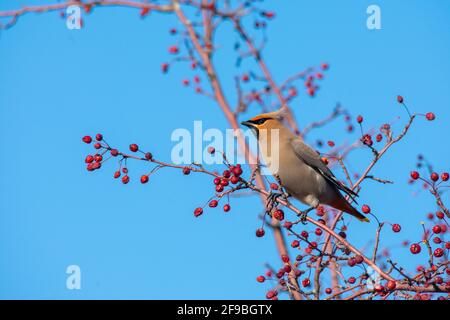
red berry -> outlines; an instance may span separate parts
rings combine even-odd
[[[188,175],[190,174],[191,170],[189,167],[184,167],[182,170],[183,174]]]
[[[88,144],[90,144],[92,142],[92,138],[89,136],[84,136],[82,139],[82,141]]]
[[[275,295],[274,291],[271,290],[266,293],[266,298],[268,299],[272,299],[276,296]]]
[[[374,287],[374,288],[376,292],[380,292],[384,291],[384,287],[382,285],[378,284],[377,283]]]
[[[222,175],[224,176],[222,177],[229,178],[230,178],[231,174],[232,173],[228,170],[224,170]]]
[[[299,247],[299,243],[300,244],[298,240],[293,240],[291,244],[291,247],[295,248]]]
[[[336,144],[332,141],[328,141],[327,143],[329,147],[334,147],[335,145]]]
[[[278,209],[274,211],[273,216],[276,219],[280,221],[284,220],[284,214],[283,210],[279,209]]]
[[[415,180],[417,180],[420,176],[418,172],[416,171],[412,171],[410,174],[411,178]]]
[[[161,65],[161,69],[163,73],[167,73],[168,69],[169,69],[169,65],[166,63],[164,63]]]
[[[289,256],[285,254],[284,253],[281,257],[281,259],[284,263],[288,263],[290,260]]]
[[[398,103],[403,103],[404,99],[401,95],[398,95],[397,98]]]
[[[284,272],[288,273],[291,272],[292,269],[290,265],[288,265],[288,264],[283,267]]]
[[[131,152],[132,151],[133,152],[137,152],[138,150],[139,149],[137,144],[130,144],[129,148]]]
[[[321,228],[316,228],[315,230],[315,234],[318,236],[322,235],[323,232]]]
[[[311,282],[310,283],[310,279],[309,278],[305,278],[302,282],[302,286],[305,287],[309,287]]]
[[[397,233],[401,231],[401,226],[398,224],[393,224],[392,227],[393,232]]]
[[[229,212],[231,208],[229,204],[225,204],[223,207],[223,211],[225,212]]]
[[[435,172],[433,172],[430,176],[430,178],[431,180],[436,182],[437,181],[439,180],[439,175]]]
[[[363,118],[360,114],[357,118],[357,122],[360,123],[364,122],[363,121]]]
[[[326,63],[322,63],[321,67],[323,71],[324,70],[327,70],[329,67],[330,66]]]
[[[207,152],[210,154],[215,154],[215,148],[211,146],[209,148],[208,146]]]
[[[392,280],[389,280],[386,285],[386,288],[391,291],[395,289],[396,287],[396,282]]]
[[[233,184],[235,184],[239,182],[239,178],[235,176],[233,176],[230,178],[230,182]]]
[[[265,281],[265,277],[261,275],[256,278],[257,282],[263,283]]]
[[[381,142],[383,137],[381,134],[377,134],[376,139],[377,142]]]
[[[197,207],[194,211],[194,216],[197,217],[201,215],[202,215],[203,211],[204,210],[200,207]]]
[[[147,16],[150,11],[150,8],[146,7],[144,8],[142,8],[140,12],[140,17],[142,18],[146,16]]]
[[[356,278],[354,277],[350,277],[349,279],[348,277],[348,281],[350,284],[354,284],[356,282]]]
[[[237,165],[237,166],[232,169],[234,170],[232,170],[234,175],[238,177],[243,173],[243,171],[241,167],[239,166],[241,165]]]
[[[301,235],[303,238],[308,238],[309,234],[307,231],[303,231],[302,230]]]
[[[366,214],[370,213],[371,211],[370,207],[367,205],[363,205],[362,208],[362,212]]]
[[[152,161],[153,160],[153,156],[150,152],[146,152],[148,153],[145,153],[145,159],[149,160],[147,161]]]
[[[434,256],[438,258],[443,256],[444,254],[444,250],[441,248],[437,248],[436,250],[435,248],[434,255]]]
[[[168,50],[169,52],[169,53],[173,54],[177,54],[179,51],[178,47],[176,46],[171,46],[171,48],[170,46]]]
[[[102,155],[98,154],[97,153],[94,157],[94,160],[97,162],[101,162],[103,159]]]
[[[410,250],[412,254],[417,254],[421,252],[421,246],[417,243],[413,243],[412,245],[411,243]]]
[[[86,163],[92,163],[94,161],[94,157],[92,155],[88,155],[87,157],[86,155],[85,162]]]
[[[284,226],[283,224],[284,228],[289,229],[292,227],[292,222],[288,221],[285,221]]]
[[[355,255],[355,260],[357,264],[361,264],[364,260],[362,256],[361,255],[357,255],[356,257]]]
[[[331,294],[332,293],[332,289],[330,288],[326,288],[325,291],[326,294]]]
[[[122,172],[125,174],[129,173],[128,172],[128,170],[125,166],[123,169],[122,167]]]
[[[356,264],[356,259],[352,257],[348,259],[347,264],[351,267],[355,266]]]
[[[279,188],[278,184],[276,183],[271,183],[270,186],[271,189],[274,190],[278,190]]]
[[[263,237],[265,234],[265,232],[263,228],[260,228],[256,230],[256,236],[259,237]]]
[[[441,233],[442,230],[440,225],[434,225],[432,229],[433,233],[437,234]]]
[[[229,185],[229,181],[226,179],[221,179],[221,182],[220,182],[223,187],[224,185],[224,187]]]
[[[149,179],[148,175],[142,175],[140,179],[141,183],[144,184],[148,182],[149,180]]]
[[[426,119],[429,121],[431,121],[435,120],[435,114],[431,112],[428,112],[426,115]]]
[[[126,175],[122,177],[122,182],[123,184],[127,184],[130,180],[129,176],[127,175]]]
[[[97,135],[96,133],[96,140],[98,141],[102,141],[103,139],[103,138],[102,134],[98,133]]]
[[[214,178],[213,182],[215,185],[219,185],[221,181],[221,179],[219,177],[215,177],[217,178]]]
[[[443,219],[444,217],[444,213],[442,211],[438,211],[437,213],[436,211],[436,215],[439,219]]]
[[[115,157],[119,154],[119,151],[116,149],[111,149],[110,152],[111,155]]]
[[[94,148],[96,149],[100,149],[101,148],[101,144],[97,142],[97,143],[94,144]]]
[[[444,181],[448,181],[449,179],[449,173],[445,172],[441,174],[441,179]]]
[[[250,79],[248,74],[243,74],[242,77],[242,81],[246,82],[250,81],[248,80]]]
[[[119,178],[121,174],[119,170],[117,171],[115,171],[114,176],[115,179]]]
[[[223,191],[224,190],[224,186],[221,184],[218,185],[217,184],[215,188],[216,192],[220,192],[219,193]]]
[[[440,244],[442,242],[441,238],[437,237],[435,237],[434,236],[433,241],[435,244]]]
[[[209,203],[209,207],[213,208],[217,207],[218,203],[218,201],[216,200],[211,200]]]

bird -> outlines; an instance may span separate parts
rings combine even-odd
[[[258,140],[259,148],[265,164],[276,178],[283,189],[291,196],[310,207],[306,212],[324,204],[349,214],[364,222],[369,222],[368,218],[357,210],[345,197],[343,193],[356,203],[357,194],[338,180],[330,169],[322,160],[318,152],[305,143],[301,137],[293,133],[282,123],[285,112],[282,108],[277,111],[258,115],[240,124],[251,129]],[[274,161],[274,143],[278,143],[278,161]],[[274,129],[278,135],[272,134]]]

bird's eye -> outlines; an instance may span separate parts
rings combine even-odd
[[[254,121],[254,122],[256,125],[260,125],[262,124],[270,118],[262,118],[260,119]]]

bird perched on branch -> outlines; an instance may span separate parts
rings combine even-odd
[[[282,109],[276,112],[261,114],[241,123],[251,129],[255,134],[265,163],[287,193],[312,208],[317,208],[321,203],[350,214],[361,221],[369,222],[368,218],[359,212],[345,198],[342,192],[355,202],[356,193],[337,180],[333,173],[322,160],[318,153],[306,144],[301,137],[295,135],[282,123],[283,113]]]

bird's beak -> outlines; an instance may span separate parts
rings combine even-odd
[[[248,121],[244,121],[240,123],[242,124],[240,125],[242,125],[246,126],[250,128],[254,127],[252,123]]]

